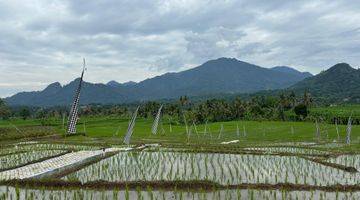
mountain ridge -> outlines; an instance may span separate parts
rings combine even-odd
[[[313,76],[314,75],[308,72],[301,72],[291,67],[285,66],[277,66],[270,68],[270,69],[282,72],[289,73],[301,76],[305,78]]]
[[[281,89],[288,87],[297,82],[303,79],[300,71],[298,74],[282,72],[262,67],[232,58],[218,58],[220,59],[210,60],[197,67],[184,71],[173,73],[168,73],[141,81],[137,83],[133,82],[129,82],[121,84],[115,81],[111,81],[106,84],[98,83],[97,84],[84,82],[80,100],[80,104],[99,103],[105,104],[116,103],[124,103],[134,101],[140,101],[177,98],[183,95],[194,96],[215,94],[222,93],[248,93],[263,90]],[[65,105],[71,104],[75,89],[79,80],[78,78],[63,86],[56,82],[51,84],[42,91],[32,92],[25,92],[19,93],[4,99],[10,105],[23,105],[42,106]]]
[[[313,96],[320,97],[330,102],[342,102],[347,101],[356,102],[360,102],[360,70],[353,68],[347,63],[339,63],[326,70],[312,77],[307,78],[295,84],[288,89],[293,90],[298,92],[309,91]]]

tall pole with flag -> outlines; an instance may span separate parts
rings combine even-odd
[[[79,83],[75,94],[73,103],[71,107],[68,123],[67,128],[67,134],[75,134],[76,132],[76,126],[78,118],[78,111],[80,95],[83,79],[84,72],[86,68],[85,67],[85,57],[83,60],[83,68]]]
[[[151,132],[153,133],[151,134],[157,134],[157,131],[161,115],[161,110],[162,112],[163,105],[161,105],[160,108],[159,108],[154,121]]]
[[[348,122],[346,132],[346,144],[350,145],[351,141],[351,136],[352,122],[351,115],[353,114],[351,114],[348,120]]]
[[[133,115],[129,123],[127,131],[123,142],[128,145],[130,144],[130,140],[133,133],[134,128],[138,112],[139,108],[139,106],[138,106],[133,114]]]

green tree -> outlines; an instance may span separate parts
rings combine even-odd
[[[179,100],[181,105],[184,106],[188,104],[189,102],[189,100],[187,96],[181,96]]]
[[[301,119],[302,119],[306,118],[308,114],[308,110],[306,105],[304,104],[300,104],[296,106],[295,105],[294,110],[295,114]]]
[[[147,118],[151,117],[155,117],[156,114],[161,105],[159,102],[153,101],[149,101],[147,102],[143,105],[140,107],[139,112],[139,116]]]
[[[44,109],[40,109],[36,111],[38,112],[35,113],[35,117],[39,119],[41,119],[46,118],[46,114],[47,114],[45,110]]]
[[[246,106],[244,102],[243,103],[239,96],[234,100],[233,105],[233,110],[234,114],[237,119],[244,118],[244,117],[246,110]]]
[[[284,94],[280,94],[279,103],[278,109],[279,113],[279,118],[283,121],[285,121],[285,116],[284,111],[285,113],[285,108],[287,107],[288,103],[285,95]]]
[[[310,93],[306,90],[304,93],[303,100],[303,104],[308,107],[311,105],[312,101],[312,99]]]
[[[4,101],[0,98],[0,118],[3,119],[7,119],[11,114],[9,107],[8,107]]]
[[[294,91],[291,91],[290,95],[289,96],[289,100],[291,104],[291,107],[294,108],[296,104],[296,96]]]
[[[26,107],[24,108],[22,108],[20,112],[21,113],[19,113],[23,120],[26,120],[29,116],[30,118],[30,110]]]

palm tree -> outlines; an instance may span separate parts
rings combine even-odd
[[[291,104],[291,107],[294,108],[296,104],[296,96],[294,92],[295,91],[291,91],[290,95],[289,96],[289,100]]]
[[[8,118],[10,114],[10,110],[6,104],[5,101],[3,101],[0,97],[0,120],[1,118],[5,119],[3,118]]]
[[[185,94],[185,96],[181,96],[180,99],[180,104],[183,106],[187,105],[189,102],[188,98]]]
[[[311,105],[312,101],[312,99],[310,93],[306,90],[305,90],[303,98],[303,102],[305,106],[306,105],[308,107]]]

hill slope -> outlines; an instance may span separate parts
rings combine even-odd
[[[298,78],[305,78],[313,76],[311,73],[307,72],[301,72],[290,67],[284,66],[277,66],[270,69],[272,69],[273,70],[286,73],[292,74],[298,76],[300,77]]]
[[[145,97],[148,99],[169,98],[176,98],[182,95],[196,96],[220,93],[247,93],[262,90],[285,88],[303,79],[304,77],[290,73],[282,72],[261,67],[234,59],[226,58],[220,58],[215,60],[211,60],[195,68],[177,73],[168,73],[154,78],[148,79],[137,84],[133,88],[136,92],[136,98],[141,99]]]
[[[339,63],[326,70],[315,76],[307,78],[297,83],[288,89],[293,90],[300,92],[307,90],[314,96],[322,97],[330,101],[346,101],[359,102],[360,96],[360,71],[351,67],[348,63]]]
[[[61,86],[60,83],[55,83],[51,84],[46,88],[42,91],[30,92],[22,92],[15,95],[4,100],[10,105],[19,105],[42,106],[67,105],[71,104],[73,100],[74,93],[79,83],[80,79],[76,79],[65,86]],[[97,103],[102,102],[105,104],[120,102],[127,102],[127,97],[122,93],[120,88],[116,88],[102,84],[95,84],[84,82],[80,97],[81,101],[81,104]]]
[[[288,87],[304,78],[301,72],[295,70],[290,73],[285,71],[280,71],[261,67],[234,59],[226,58],[220,58],[215,60],[211,60],[195,68],[177,73],[169,73],[136,83],[132,82],[124,84],[120,84],[113,81],[107,84],[94,84],[85,82],[80,101],[81,104],[98,103],[108,104],[109,103],[121,103],[135,101],[170,98],[177,98],[182,95],[195,96],[223,93],[247,93],[262,90],[279,89]],[[36,92],[24,92],[5,99],[11,105],[31,105],[40,106],[69,105],[71,103],[78,80],[76,80],[62,87],[59,83],[54,83],[48,86],[45,90]]]

